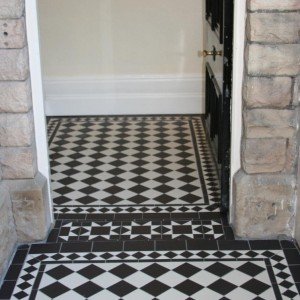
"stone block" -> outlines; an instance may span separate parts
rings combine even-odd
[[[288,11],[300,10],[300,5],[299,0],[249,0],[247,1],[248,9],[252,11],[261,10],[271,10]]]
[[[284,172],[292,174],[295,174],[296,168],[297,156],[299,151],[298,147],[298,143],[299,137],[298,139],[296,135],[295,137],[288,139],[287,141],[286,160],[284,168]]]
[[[31,96],[31,89],[30,80],[28,79],[25,81],[4,81],[0,82],[0,113],[6,112],[9,113],[22,113],[27,112],[31,109],[32,105]]]
[[[0,148],[0,167],[2,171],[2,179],[30,179],[34,178],[37,171],[36,152],[35,145],[28,147],[10,147]]]
[[[0,48],[13,49],[19,48],[23,48],[26,44],[26,33],[24,17],[19,19],[12,19],[0,20],[0,29],[1,27],[0,36]]]
[[[23,15],[25,4],[24,0],[0,0],[0,19],[13,18],[19,18]]]
[[[249,175],[241,171],[234,176],[233,197],[233,228],[237,237],[248,239],[270,239],[282,236],[292,237],[294,228],[295,214],[296,185],[294,176],[282,175]]]
[[[299,105],[300,103],[300,76],[297,76],[294,80],[293,97],[293,105]]]
[[[28,50],[26,46],[22,49],[0,49],[0,58],[1,56],[0,65],[0,80],[25,80],[29,77],[29,73]]]
[[[245,134],[246,138],[289,138],[294,137],[297,127],[297,114],[295,110],[287,110],[265,109],[253,109],[251,110],[246,110],[244,114],[244,124]]]
[[[15,226],[13,218],[12,211],[10,196],[5,184],[2,181],[0,184],[0,243],[0,282],[2,280],[15,247],[17,242],[17,237],[15,229]]]
[[[299,33],[300,23],[300,14],[297,12],[289,13],[251,13],[248,15],[246,32],[248,40],[252,42],[271,43],[290,43],[290,44],[299,42],[300,37]]]
[[[247,139],[244,144],[243,151],[243,166],[245,171],[250,174],[263,173],[270,173],[282,171],[284,168],[286,160],[286,153],[287,143],[286,139]]]
[[[19,243],[23,243],[39,241],[45,239],[51,226],[48,192],[46,179],[39,173],[33,180],[18,180],[8,181],[12,203],[14,219],[15,221],[17,234]]]
[[[300,72],[300,44],[288,44],[272,45],[252,44],[248,44],[246,48],[245,57],[245,64],[247,68],[248,75],[253,76],[270,76],[274,75],[283,76],[297,76]]]
[[[243,97],[248,108],[253,108],[266,107],[283,108],[291,104],[292,100],[292,87],[293,83],[292,78],[288,77],[246,77],[246,78],[243,90]]]
[[[34,137],[34,133],[33,124],[34,124],[33,115],[32,111],[25,113],[4,113],[0,114],[0,146],[5,147],[25,147],[31,145]]]

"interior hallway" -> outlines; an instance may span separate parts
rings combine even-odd
[[[56,222],[46,243],[21,246],[15,256],[0,292],[0,299],[199,299],[300,299],[300,254],[296,244],[291,241],[236,241],[225,216],[219,212],[219,186],[216,166],[205,131],[203,118],[199,115],[183,116],[81,117],[50,118],[48,125],[54,208]]]

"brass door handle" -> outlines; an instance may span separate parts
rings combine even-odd
[[[214,61],[216,58],[216,56],[221,56],[223,55],[223,51],[219,50],[221,51],[217,51],[215,47],[216,46],[213,46],[213,50],[212,51],[202,50],[204,51],[199,51],[198,55],[201,56],[205,57],[209,56],[213,56]]]

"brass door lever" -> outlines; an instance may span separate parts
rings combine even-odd
[[[216,46],[213,46],[213,50],[212,51],[202,50],[204,51],[199,51],[198,54],[200,56],[206,57],[209,56],[213,56],[214,61],[216,58],[216,56],[221,56],[223,55],[223,51],[217,51],[215,47]]]

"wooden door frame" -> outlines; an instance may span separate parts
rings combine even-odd
[[[45,125],[44,98],[41,68],[41,60],[39,34],[37,4],[37,0],[25,0],[26,6],[27,39],[28,43],[30,68],[32,89],[33,107],[35,123],[35,132],[36,146],[38,150],[38,169],[47,178],[48,184],[48,191],[50,195],[50,173],[47,138],[47,134]],[[244,66],[244,54],[246,14],[246,0],[236,0],[234,3],[234,22],[233,45],[233,75],[231,121],[231,155],[230,188],[231,192],[230,199],[230,208],[232,205],[232,183],[234,174],[241,168],[241,147],[242,125],[242,89]],[[52,200],[50,196],[50,206],[52,209]]]

